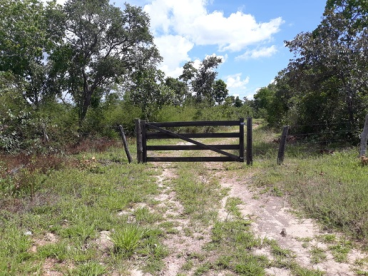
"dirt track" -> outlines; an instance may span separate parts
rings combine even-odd
[[[366,258],[366,255],[356,250],[351,250],[346,262],[336,262],[328,244],[321,242],[321,236],[329,233],[323,232],[314,220],[297,217],[287,202],[285,198],[262,194],[252,185],[252,174],[247,169],[239,178],[239,171],[226,170],[222,163],[207,163],[206,168],[214,171],[222,187],[229,189],[228,195],[222,200],[222,207],[218,211],[218,220],[225,220],[227,215],[224,209],[228,197],[236,197],[241,199],[242,203],[239,207],[243,217],[252,220],[252,230],[256,237],[276,240],[281,248],[291,250],[295,255],[294,261],[303,267],[322,271],[327,275],[357,275],[356,271],[361,268],[354,263],[359,259]],[[178,231],[177,235],[172,235],[164,243],[170,249],[170,254],[165,260],[165,268],[160,275],[177,275],[185,262],[185,257],[193,253],[203,253],[203,245],[210,241],[211,227],[204,229],[191,224],[190,219],[183,219],[181,215],[182,209],[181,203],[176,198],[176,193],[169,183],[176,175],[175,167],[168,163],[157,163],[157,170],[163,170],[156,183],[162,188],[162,193],[154,199],[161,201],[160,205],[166,208],[165,215],[168,221],[174,222]],[[313,264],[311,250],[314,248],[322,249],[327,258]],[[294,275],[287,269],[271,267],[266,270],[266,275]],[[258,249],[253,254],[265,255],[272,261],[273,255],[265,249]],[[203,275],[235,275],[227,270],[219,273],[210,271]],[[190,238],[183,234],[184,227],[193,227],[193,234]],[[144,275],[138,271],[134,271],[131,275]],[[334,233],[338,237],[342,236]]]

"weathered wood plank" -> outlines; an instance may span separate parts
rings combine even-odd
[[[161,146],[147,146],[147,151],[169,150],[209,150],[204,148],[199,147],[196,145],[166,145],[168,146],[163,145]],[[218,149],[227,150],[239,150],[239,145],[211,145],[211,147]]]
[[[145,163],[147,162],[147,146],[146,129],[146,121],[144,120],[141,121],[142,138],[142,150],[143,148],[142,155],[142,162]]]
[[[288,134],[289,126],[284,126],[281,139],[280,142],[278,154],[277,160],[277,164],[280,165],[282,164],[284,160],[284,156],[286,144],[286,139]]]
[[[129,163],[133,162],[132,161],[132,158],[129,150],[128,145],[124,131],[123,126],[121,125],[119,125],[120,134],[123,142],[125,153],[126,151],[127,158]]]
[[[138,163],[142,163],[143,161],[143,153],[142,138],[141,123],[140,119],[136,119],[135,122],[135,131],[136,135],[137,153],[137,161]]]
[[[153,125],[159,127],[178,127],[197,126],[235,126],[239,125],[239,121],[190,121],[186,122],[163,122],[159,123],[151,122],[150,125]]]
[[[253,163],[253,131],[252,122],[252,118],[248,118],[247,121],[247,148],[246,153],[247,165],[252,165]]]
[[[241,160],[241,162],[244,162],[244,130],[244,118],[240,118],[239,133],[240,137],[239,138],[239,157]]]
[[[231,158],[235,161],[239,161],[239,157],[224,151],[217,149],[194,140],[186,137],[182,135],[165,130],[153,125],[151,125],[148,123],[145,124],[148,125],[152,128],[157,130],[165,134],[169,135],[173,137],[179,138],[183,140],[191,143],[206,149],[211,150],[226,156]]]
[[[186,133],[184,134],[179,134],[183,137],[188,138],[239,138],[241,134],[237,133]],[[146,138],[149,139],[180,139],[182,138],[174,137],[173,136],[163,133],[159,133],[150,132],[146,133]]]
[[[359,152],[360,157],[365,156],[366,152],[367,143],[368,133],[368,115],[366,115],[364,127],[363,131],[361,135],[360,150],[360,154]]]
[[[147,161],[150,162],[231,162],[235,161],[231,158],[227,157],[147,157]],[[238,160],[234,160],[236,161],[240,161],[239,157]]]

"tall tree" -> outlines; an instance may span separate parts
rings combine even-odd
[[[37,0],[0,0],[0,71],[11,71],[15,78],[13,82],[20,87],[19,91],[27,102],[38,107],[41,101],[48,91],[47,82],[48,66],[47,64],[46,53],[52,50],[54,43],[53,38],[48,31],[47,24],[47,15],[49,10],[56,8],[55,3],[50,3],[46,9],[41,2]]]
[[[188,87],[186,83],[177,79],[171,77],[167,77],[165,81],[166,86],[167,86],[174,91],[175,95],[174,104],[177,105],[183,105],[186,99],[189,94],[188,89]]]
[[[65,88],[72,96],[78,107],[80,122],[84,119],[93,100],[99,100],[104,92],[108,91],[111,84],[119,82],[122,76],[129,76],[134,72],[153,67],[161,60],[158,51],[153,42],[153,37],[149,30],[149,17],[140,7],[136,7],[126,4],[124,10],[110,5],[108,0],[69,0],[64,4],[63,14],[54,17],[57,22],[63,22],[63,33],[64,41],[54,53],[52,58],[56,61],[64,61],[64,66],[58,65],[63,75]]]
[[[290,62],[285,73],[289,85],[295,92],[299,99],[298,103],[301,108],[309,105],[317,110],[305,110],[314,114],[314,119],[323,121],[335,119],[341,122],[348,122],[352,128],[356,127],[364,109],[368,107],[366,97],[368,90],[368,16],[368,8],[366,1],[350,0],[332,0],[327,2],[326,9],[321,23],[313,33],[301,33],[293,40],[285,43],[295,55],[295,59]]]
[[[192,86],[193,90],[196,94],[197,101],[200,102],[206,101],[212,105],[214,102],[213,85],[215,81],[217,74],[215,70],[222,61],[222,59],[216,56],[207,56],[202,62],[199,68],[193,81],[192,82]]]
[[[193,66],[193,62],[189,62],[184,65],[183,70],[183,74],[178,78],[188,83],[191,91],[195,93],[196,102],[201,103],[206,102],[212,105],[215,103],[214,92],[214,85],[217,74],[215,70],[218,66],[218,65],[222,63],[222,59],[214,55],[205,58],[201,63],[198,70]]]
[[[152,119],[157,111],[165,105],[173,104],[175,100],[175,92],[170,87],[165,84],[164,78],[164,74],[162,71],[150,68],[146,70],[141,70],[134,73],[132,79],[133,84],[131,85],[129,93],[130,93],[130,99],[133,104],[140,107],[145,118],[146,119]]]
[[[228,95],[228,91],[226,83],[223,80],[219,79],[218,81],[217,79],[213,85],[213,93],[215,102],[220,105],[221,104],[223,103],[225,99]]]

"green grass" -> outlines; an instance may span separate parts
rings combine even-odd
[[[277,196],[287,195],[296,208],[302,209],[310,216],[325,224],[329,228],[333,228],[350,235],[355,239],[366,241],[368,237],[368,188],[366,178],[368,167],[362,167],[357,157],[358,153],[355,148],[348,148],[336,149],[334,155],[319,155],[315,144],[291,144],[286,146],[285,160],[282,166],[276,165],[277,147],[271,140],[276,135],[270,130],[263,128],[255,130],[255,144],[254,169],[263,173],[257,173],[253,180],[256,186],[266,188]]]
[[[311,252],[311,262],[316,264],[321,262],[325,261],[327,257],[324,250],[316,246],[315,246],[311,249],[310,254]]]
[[[27,189],[16,195],[7,194],[8,188],[2,186],[0,204],[0,267],[1,275],[15,275],[42,274],[45,259],[55,260],[56,264],[54,269],[66,274],[75,275],[103,275],[115,273],[126,273],[130,263],[134,263],[133,257],[144,263],[144,270],[151,273],[162,270],[162,260],[168,253],[162,242],[165,233],[153,226],[162,219],[161,215],[150,211],[151,197],[159,192],[154,177],[158,172],[148,165],[136,164],[127,165],[125,154],[121,148],[113,148],[103,153],[90,152],[70,158],[72,165],[56,170],[49,171],[47,175],[34,173],[35,189],[32,197]],[[97,244],[101,231],[109,231],[113,248],[100,249]],[[52,242],[43,241],[47,233],[51,233],[58,239]],[[145,203],[148,207],[138,208],[134,207],[139,203]],[[134,217],[134,223],[128,224],[128,217]],[[123,211],[131,214],[127,215],[118,215]],[[30,250],[36,243],[36,251]]]
[[[166,221],[162,218],[164,210],[156,207],[158,203],[151,198],[160,192],[157,186],[155,176],[162,172],[149,164],[128,164],[122,149],[112,148],[102,153],[90,152],[66,158],[66,164],[45,172],[24,170],[17,176],[6,175],[0,182],[0,275],[41,275],[46,260],[55,262],[54,269],[66,275],[108,275],[113,273],[124,274],[133,266],[154,275],[163,269],[163,258],[169,254],[162,241],[172,235],[181,235],[194,238],[210,233],[210,241],[205,247],[203,254],[189,254],[180,272],[201,275],[209,271],[228,271],[240,275],[265,275],[265,268],[276,267],[289,269],[293,275],[323,275],[322,272],[302,268],[294,261],[294,252],[281,248],[275,241],[261,240],[254,236],[250,230],[250,220],[243,218],[238,206],[243,202],[234,196],[227,199],[225,209],[229,216],[224,222],[217,219],[221,201],[229,190],[221,188],[217,176],[202,163],[175,164],[177,176],[169,185],[184,208],[184,212]],[[277,145],[271,141],[279,135],[262,126],[254,130],[254,164],[251,168],[241,163],[226,163],[223,167],[225,172],[242,179],[252,173],[253,184],[260,189],[260,193],[267,193],[277,196],[287,196],[294,206],[324,224],[326,228],[337,229],[360,241],[366,241],[368,233],[368,188],[366,184],[367,167],[360,166],[355,148],[336,150],[334,155],[319,155],[312,145],[287,145],[284,164],[276,166]],[[329,234],[318,237],[320,241],[326,243],[335,260],[344,263],[353,245],[347,240]],[[305,247],[309,249],[314,263],[325,261],[325,253],[319,248],[310,245],[309,240],[305,240]],[[110,247],[100,248],[97,243],[102,231],[110,232]],[[264,256],[254,255],[255,249],[267,247],[275,260],[270,261]],[[191,221],[181,231],[177,230],[176,218]],[[57,239],[51,242],[44,239],[51,232]],[[179,141],[157,141],[165,144]],[[133,145],[132,156],[136,152]]]
[[[205,169],[201,163],[189,163],[187,164],[179,164],[177,172],[178,177],[173,180],[173,186],[179,200],[184,207],[184,215],[190,216],[194,220],[208,225],[216,219],[220,201],[224,194],[218,181],[215,177],[212,177],[209,171]]]

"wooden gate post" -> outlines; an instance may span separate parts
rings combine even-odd
[[[247,149],[246,151],[247,165],[252,165],[253,161],[253,157],[252,136],[252,119],[250,116],[247,120]]]
[[[368,133],[368,115],[366,115],[364,127],[363,131],[361,135],[360,150],[359,157],[364,156],[365,156],[366,152],[367,143]]]
[[[146,122],[145,120],[141,120],[140,125],[141,130],[142,134],[142,161],[143,163],[147,163],[147,147],[146,130]]]
[[[128,148],[128,144],[126,138],[123,127],[122,125],[119,125],[120,132],[122,139],[124,147],[128,160],[129,164],[130,163],[132,162],[132,158]]]
[[[283,163],[284,159],[285,148],[287,136],[288,134],[289,126],[284,126],[281,139],[280,142],[278,154],[277,160],[277,164],[280,165]]]
[[[243,162],[244,162],[244,130],[244,118],[240,118],[239,133],[240,131],[239,144],[239,153],[240,161]]]
[[[142,145],[142,134],[141,125],[141,121],[140,119],[136,119],[135,122],[136,141],[137,143],[137,161],[138,163],[142,163],[143,160],[142,155],[143,150]]]

